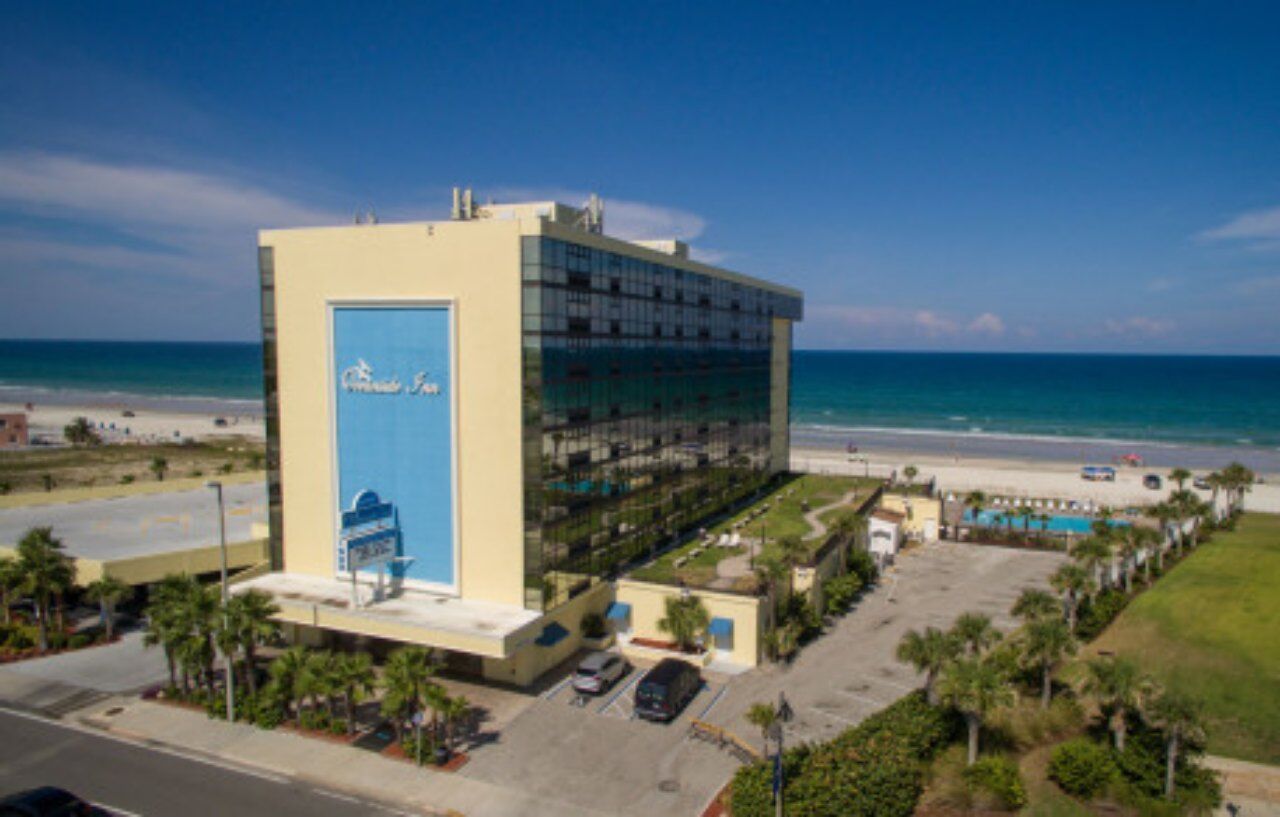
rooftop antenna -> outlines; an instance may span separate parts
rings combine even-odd
[[[452,220],[470,220],[475,218],[475,209],[472,188],[453,187],[453,202],[451,216]]]
[[[357,209],[354,215],[354,223],[358,225],[376,225],[379,221],[375,210],[371,203],[364,210]]]
[[[597,194],[591,193],[579,223],[588,233],[603,234],[604,216],[604,202]]]

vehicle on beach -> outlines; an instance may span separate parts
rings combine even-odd
[[[634,709],[635,715],[643,719],[667,722],[675,719],[695,696],[703,683],[698,669],[691,664],[678,658],[665,658],[644,676],[637,687]]]
[[[1109,481],[1114,482],[1116,478],[1116,469],[1109,466],[1084,466],[1081,470],[1081,478],[1090,481]]]
[[[612,653],[600,651],[590,654],[580,662],[573,677],[572,686],[576,691],[589,694],[601,694],[609,689],[621,679],[629,671],[630,667],[622,656]]]
[[[1143,486],[1152,490],[1160,490],[1163,486],[1163,480],[1158,474],[1146,474],[1143,479]]]
[[[1211,490],[1212,486],[1208,477],[1202,475],[1200,476],[1196,476],[1193,480],[1193,485],[1196,489],[1205,490]]]

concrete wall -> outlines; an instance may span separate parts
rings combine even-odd
[[[730,618],[733,622],[733,641],[731,651],[716,650],[715,658],[746,666],[756,666],[760,659],[760,640],[765,613],[764,609],[765,601],[758,597],[704,590],[693,590],[690,594],[702,600],[712,618]],[[631,605],[630,636],[667,641],[670,637],[658,629],[657,622],[665,616],[665,599],[681,596],[681,589],[676,587],[624,579],[616,581],[616,600]]]
[[[454,387],[457,395],[458,591],[461,597],[523,606],[521,451],[521,410],[520,221],[486,221],[451,223],[383,225],[262,232],[259,244],[274,248],[284,529],[284,570],[328,577],[336,575],[335,520],[339,503],[335,491],[328,305],[329,301],[451,301],[454,309],[456,362]]]
[[[794,585],[796,593],[806,593],[817,611],[823,610],[825,603],[822,587],[822,583],[841,573],[844,564],[843,553],[847,545],[838,544],[828,548],[812,566],[799,565],[793,568],[794,574]]]

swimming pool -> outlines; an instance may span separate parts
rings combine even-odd
[[[1035,518],[1030,519],[1029,529],[1033,532],[1045,531],[1059,533],[1068,533],[1089,534],[1093,518],[1076,516],[1049,515],[1047,523]],[[980,512],[977,521],[978,525],[989,527],[1008,527],[1009,522],[1004,511],[986,509]],[[1022,530],[1025,523],[1022,518],[1014,514],[1012,520],[1013,530],[1018,531]],[[974,520],[972,509],[964,512],[964,521],[971,524]],[[1110,520],[1112,526],[1128,526],[1129,522],[1122,520]]]

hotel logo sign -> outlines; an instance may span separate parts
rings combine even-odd
[[[382,501],[376,492],[367,489],[359,492],[354,499],[350,508],[341,513],[342,542],[347,570],[353,571],[390,562],[396,557],[400,534],[400,529],[396,522],[394,504]]]
[[[345,368],[341,374],[341,388],[346,392],[378,395],[437,396],[442,392],[439,383],[429,379],[426,371],[419,371],[414,374],[408,385],[403,384],[398,375],[394,374],[388,379],[379,380],[375,378],[373,367],[362,358],[358,358],[356,364]]]

